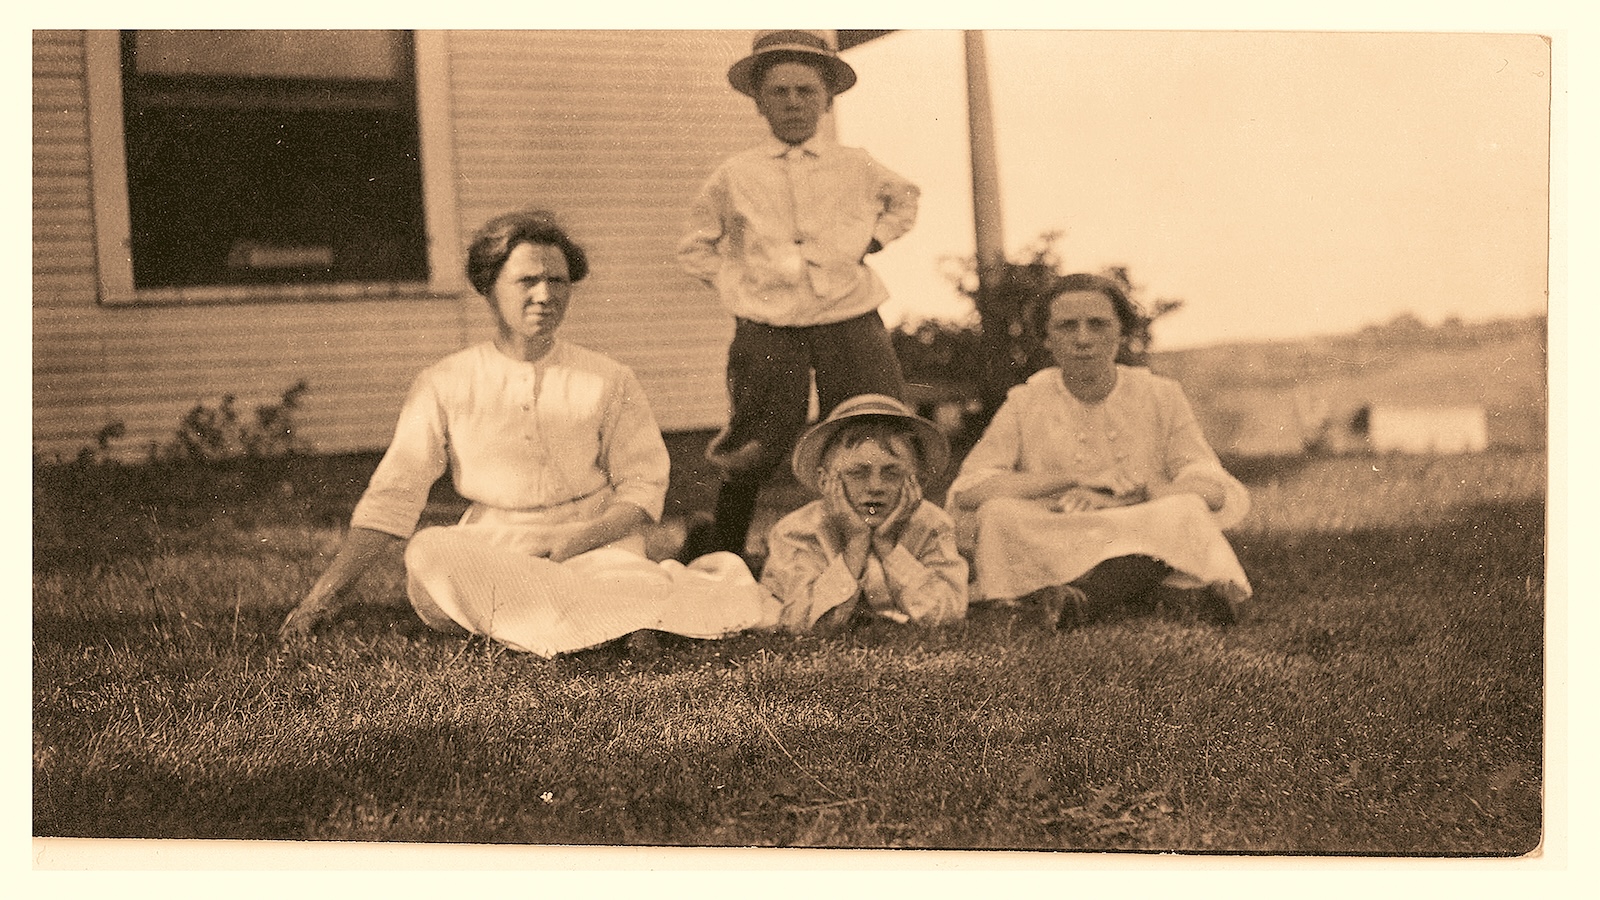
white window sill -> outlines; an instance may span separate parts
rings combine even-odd
[[[103,306],[126,307],[224,305],[385,300],[454,300],[460,298],[457,293],[439,290],[421,282],[377,282],[363,283],[266,284],[142,289],[126,293],[102,295]]]

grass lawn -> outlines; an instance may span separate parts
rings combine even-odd
[[[359,586],[370,606],[303,648],[280,649],[275,629],[328,560],[373,459],[315,458],[204,470],[63,466],[35,471],[32,834],[46,836],[573,844],[964,848],[1338,854],[1520,855],[1542,841],[1545,474],[1543,453],[1502,452],[1456,457],[1368,457],[1235,461],[1256,508],[1231,536],[1258,593],[1249,622],[1227,631],[1163,620],[1130,620],[1063,634],[1031,632],[1002,610],[977,610],[965,626],[912,635],[886,626],[837,640],[753,634],[718,642],[670,641],[658,656],[636,659],[610,646],[547,661],[427,631],[405,606],[398,559]],[[691,474],[675,482],[675,509],[699,506],[706,486]],[[442,494],[426,515],[448,521],[455,502]]]

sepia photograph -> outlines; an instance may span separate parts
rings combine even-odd
[[[1564,264],[1565,36],[1528,29],[1027,26],[875,29],[544,27],[532,15],[503,27],[32,29],[30,808],[35,868],[208,868],[197,848],[244,853],[259,867],[397,867],[514,851],[598,854],[738,850],[731,865],[823,866],[810,851],[872,851],[826,865],[1240,865],[1324,861],[1537,864],[1551,852],[1552,771],[1556,663],[1565,664],[1565,581],[1551,569],[1553,434],[1566,435],[1551,359]]]

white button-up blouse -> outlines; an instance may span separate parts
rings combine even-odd
[[[448,467],[458,494],[476,504],[506,510],[537,510],[560,506],[605,491],[658,519],[663,509],[670,462],[661,434],[639,383],[630,368],[594,351],[558,339],[551,351],[536,363],[510,359],[488,342],[452,354],[419,374],[401,410],[394,438],[352,515],[352,525],[408,538],[414,530],[432,485]]]
[[[1088,478],[1114,472],[1141,486],[1187,479],[1209,480],[1222,489],[1228,500],[1219,517],[1227,528],[1248,509],[1248,494],[1223,467],[1206,439],[1178,382],[1141,368],[1118,366],[1117,385],[1100,404],[1079,402],[1064,385],[1058,368],[1046,368],[1012,389],[978,443],[966,457],[949,493],[952,497],[1002,472],[1036,473],[1057,472]]]

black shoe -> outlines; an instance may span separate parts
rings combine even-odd
[[[660,656],[662,649],[660,641],[654,631],[642,629],[625,636],[624,643],[628,658],[640,661],[648,661]]]
[[[1070,584],[1061,584],[1039,589],[1020,599],[1023,615],[1035,626],[1043,630],[1071,630],[1089,624],[1092,618],[1089,597],[1079,588]]]
[[[1178,622],[1202,624],[1226,627],[1237,624],[1237,616],[1231,605],[1220,593],[1210,588],[1179,588],[1159,586],[1154,592],[1156,612],[1164,618]]]
[[[1237,614],[1227,599],[1214,589],[1205,588],[1198,591],[1196,614],[1198,619],[1204,623],[1222,627],[1228,627],[1238,624]]]
[[[684,542],[674,557],[678,562],[687,565],[695,559],[714,551],[714,523],[711,517],[704,513],[696,513],[689,518]]]

